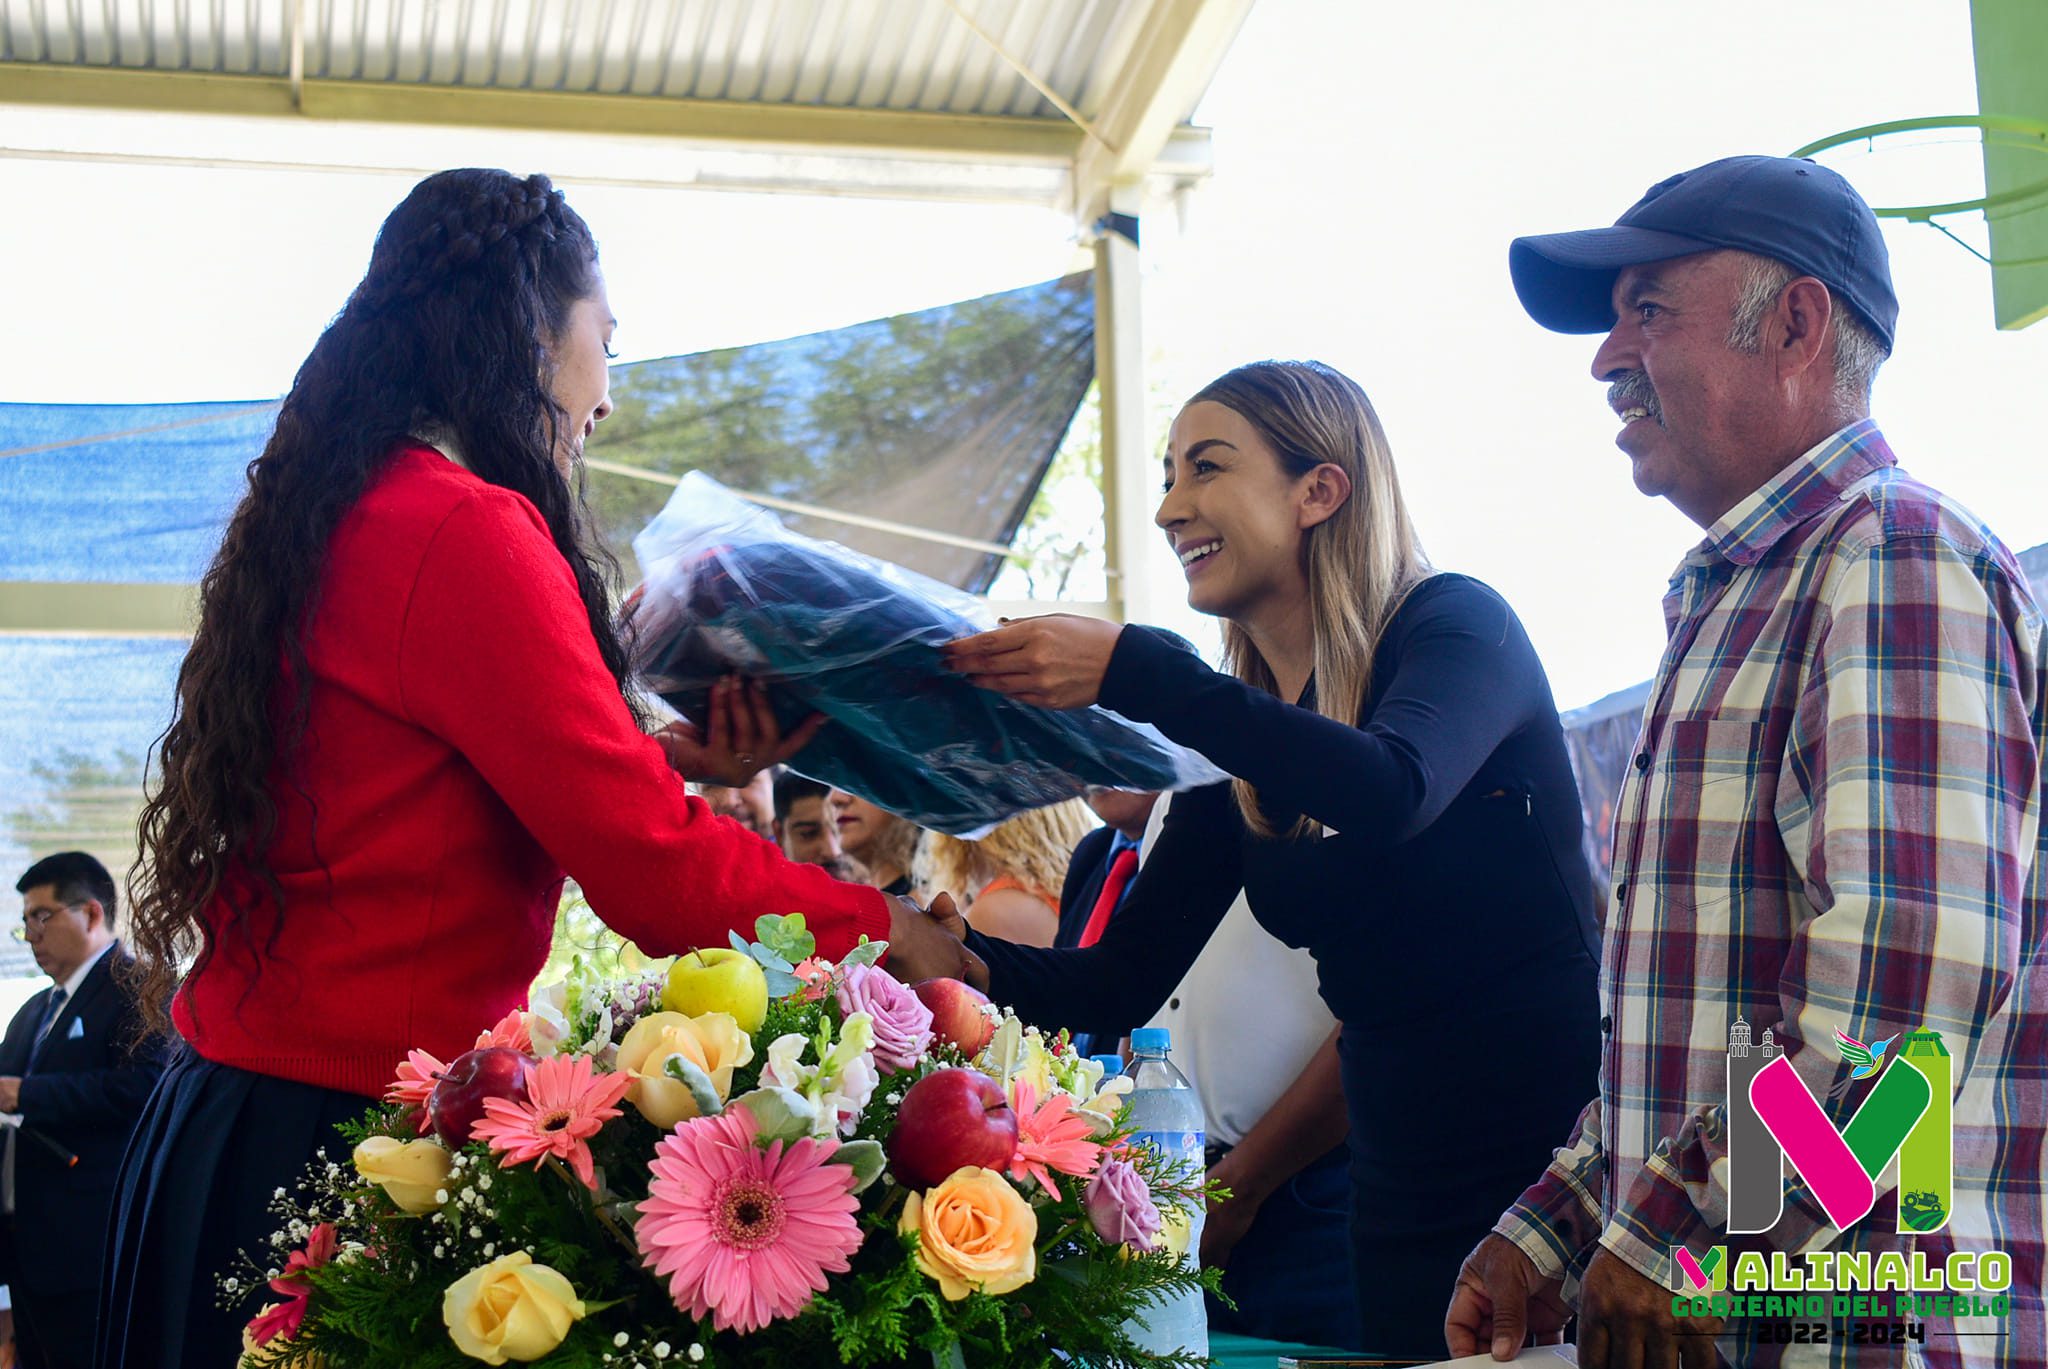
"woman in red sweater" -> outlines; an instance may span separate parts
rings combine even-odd
[[[784,859],[776,847],[688,797],[676,769],[734,784],[808,740],[753,731],[745,694],[722,690],[711,728],[645,736],[627,688],[627,652],[609,614],[611,561],[587,536],[579,490],[582,443],[609,411],[606,362],[613,323],[589,230],[544,177],[465,169],[423,180],[382,226],[367,275],[302,365],[202,589],[201,621],[179,675],[176,717],[160,743],[158,788],[145,811],[133,925],[146,1009],[187,1043],[151,1101],[122,1169],[100,1318],[98,1363],[164,1369],[232,1364],[259,1300],[216,1296],[240,1249],[268,1261],[271,1195],[295,1184],[317,1152],[346,1156],[335,1124],[359,1116],[412,1046],[450,1060],[524,996],[545,958],[565,872],[611,926],[657,956],[719,943],[766,912],[806,911],[823,955],[837,957],[864,935],[893,942],[892,960],[947,974],[945,939],[914,906]]]

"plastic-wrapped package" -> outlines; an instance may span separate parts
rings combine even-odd
[[[634,613],[636,668],[642,683],[689,719],[705,719],[710,686],[731,672],[763,679],[777,720],[786,731],[816,710],[833,719],[793,762],[799,772],[855,793],[920,825],[962,837],[978,837],[1009,816],[1081,794],[1087,786],[1174,790],[1214,782],[1225,775],[1196,753],[1103,708],[1061,711],[1021,704],[973,685],[944,666],[940,646],[992,626],[985,603],[963,592],[845,548],[798,535],[700,473],[691,473],[633,545],[645,578]]]

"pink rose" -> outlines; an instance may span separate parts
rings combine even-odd
[[[912,1067],[933,1042],[933,1015],[915,994],[885,971],[870,965],[858,964],[847,968],[836,998],[844,1014],[867,1013],[873,1020],[874,1043],[873,1051],[877,1064],[886,1070],[902,1070]]]
[[[1144,1178],[1127,1160],[1110,1159],[1101,1164],[1086,1186],[1082,1203],[1097,1233],[1107,1243],[1125,1245],[1145,1253],[1155,1249],[1163,1223]]]

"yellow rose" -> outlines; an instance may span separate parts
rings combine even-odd
[[[922,1194],[910,1192],[898,1229],[916,1232],[919,1239],[918,1268],[938,1282],[945,1299],[958,1301],[977,1289],[991,1295],[1005,1294],[1032,1281],[1036,1272],[1037,1217],[1033,1209],[1006,1179],[985,1167],[965,1167]]]
[[[534,1263],[526,1251],[516,1251],[475,1269],[451,1285],[444,1294],[443,1315],[452,1340],[462,1353],[493,1365],[539,1359],[559,1346],[573,1323],[585,1315],[585,1307],[566,1278],[551,1267]]]
[[[1191,1243],[1192,1231],[1192,1219],[1190,1210],[1162,1200],[1157,1206],[1163,1223],[1154,1249],[1167,1251],[1184,1261]]]
[[[452,1167],[452,1154],[432,1138],[405,1142],[392,1137],[375,1136],[364,1140],[352,1153],[355,1166],[364,1179],[383,1188],[399,1209],[417,1216],[438,1209],[444,1202],[436,1197],[437,1191],[444,1190]]]
[[[753,1044],[731,1013],[713,1012],[693,1016],[667,1011],[650,1014],[635,1023],[618,1047],[616,1071],[635,1077],[627,1097],[648,1120],[664,1130],[701,1113],[688,1085],[665,1072],[666,1061],[673,1055],[681,1055],[708,1075],[721,1103],[729,1097],[734,1069],[752,1062]]]

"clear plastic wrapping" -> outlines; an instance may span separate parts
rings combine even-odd
[[[855,793],[922,826],[964,837],[978,836],[1009,816],[1081,794],[1088,787],[1177,790],[1221,780],[1224,772],[1150,728],[1100,708],[1060,711],[1021,704],[973,685],[944,667],[940,646],[993,625],[984,602],[961,591],[833,544],[798,535],[700,473],[691,473],[633,545],[645,578],[634,613],[637,671],[643,684],[691,720],[704,720],[711,684],[734,671],[764,680],[777,721],[787,731],[815,710],[833,719],[792,763],[799,772]]]

